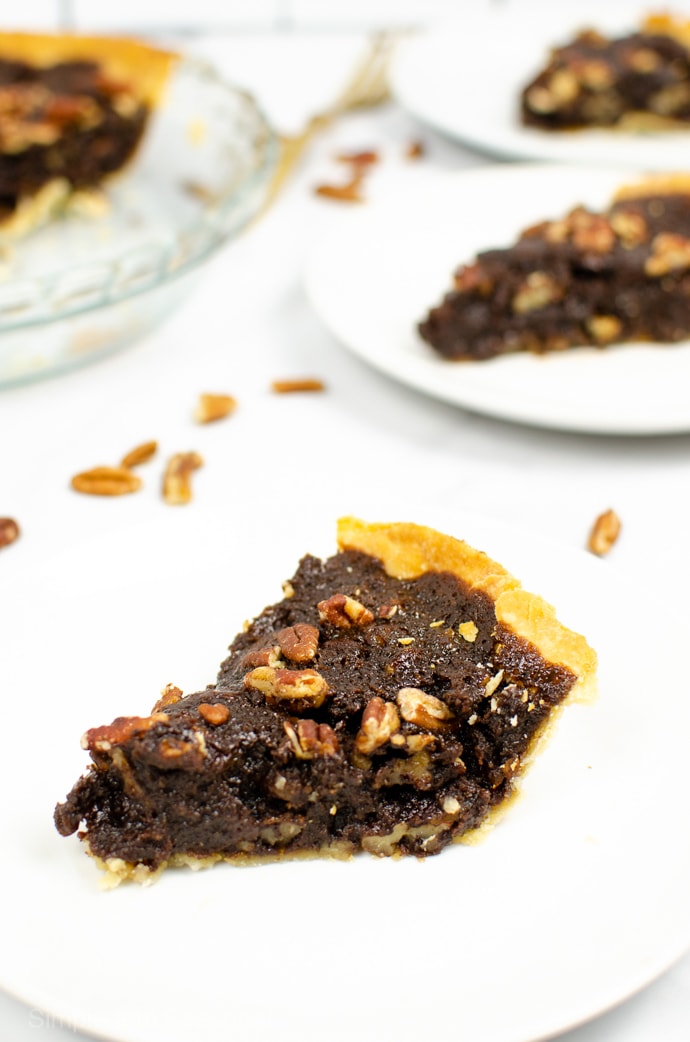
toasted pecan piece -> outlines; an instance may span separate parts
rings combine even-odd
[[[132,493],[138,491],[142,486],[142,480],[126,466],[97,466],[89,470],[78,473],[71,480],[71,487],[76,491],[84,494],[102,496],[114,496]]]

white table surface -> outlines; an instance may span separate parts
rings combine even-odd
[[[318,140],[272,210],[210,264],[194,293],[158,332],[114,356],[63,376],[0,392],[1,514],[15,517],[22,527],[22,538],[0,555],[0,588],[95,539],[116,540],[122,528],[142,523],[179,524],[182,536],[194,538],[196,520],[243,510],[250,490],[252,509],[276,512],[281,457],[294,446],[308,446],[310,472],[318,476],[318,499],[330,516],[352,509],[374,520],[413,519],[416,501],[461,504],[493,519],[514,523],[570,547],[583,548],[591,522],[602,510],[613,506],[624,522],[621,537],[609,557],[611,567],[647,571],[658,564],[657,592],[681,606],[678,588],[686,578],[690,437],[627,438],[569,435],[503,423],[442,404],[386,380],[354,358],[330,336],[310,309],[300,278],[310,243],[332,222],[347,219],[346,207],[314,197],[314,184],[343,178],[333,157],[338,150],[376,148],[383,158],[366,185],[371,200],[380,197],[433,166],[448,171],[487,162],[424,129],[392,105],[344,119]],[[362,44],[355,37],[267,37],[256,35],[190,43],[256,92],[279,129],[294,130],[309,111],[328,101]],[[129,447],[156,437],[164,455],[187,448],[201,452],[207,464],[196,476],[194,502],[177,515],[152,492],[109,501],[80,496],[68,489],[71,475],[90,466],[118,459]],[[690,1035],[690,955],[644,991],[590,1023],[560,1036],[570,1042],[686,1042]],[[16,1042],[62,1042],[84,1036],[0,992],[0,1039]],[[190,420],[197,394],[203,390],[233,393],[241,403],[237,415],[225,423],[201,429]],[[276,397],[267,388],[275,378],[306,375],[323,378],[326,394]],[[419,139],[425,143],[425,157],[414,164],[403,157],[409,142]]]

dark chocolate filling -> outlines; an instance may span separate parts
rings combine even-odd
[[[513,351],[547,352],[585,345],[602,347],[608,342],[645,341],[676,342],[690,337],[690,194],[679,193],[618,202],[605,215],[592,215],[609,226],[605,248],[591,248],[571,236],[560,242],[549,241],[549,228],[554,222],[545,222],[543,229],[528,233],[510,248],[489,250],[478,254],[475,264],[457,272],[459,286],[470,272],[472,285],[450,292],[419,326],[420,335],[439,353],[448,359],[482,360]],[[548,278],[552,299],[521,311],[514,303],[535,273]],[[610,230],[622,215],[643,230],[634,242]],[[687,240],[687,263],[678,254],[678,242],[662,238],[669,235]],[[669,261],[664,265],[664,247]]]
[[[329,847],[427,855],[436,853],[456,836],[478,825],[492,807],[508,796],[524,755],[554,707],[564,699],[576,678],[567,669],[547,663],[534,647],[497,623],[492,601],[448,573],[430,573],[406,582],[388,577],[378,560],[357,552],[343,552],[325,561],[305,556],[290,584],[294,593],[266,610],[232,644],[214,685],[163,709],[168,718],[94,756],[95,762],[54,813],[57,829],[66,836],[80,829],[94,855],[157,867],[174,854],[266,856],[280,852],[321,851]],[[269,703],[262,692],[245,687],[244,678],[261,650],[276,647],[276,634],[302,623],[318,629],[318,648],[306,666],[325,678],[330,690],[322,705],[296,714],[292,703]],[[390,704],[403,688],[417,688],[441,701],[454,715],[445,726],[430,728],[402,719],[398,737],[365,755],[355,747],[365,708],[374,696]],[[283,725],[301,721],[327,725],[338,749],[305,759],[298,756]],[[320,618],[317,603],[342,593],[367,607],[374,618],[346,630]],[[201,704],[227,706],[227,721],[209,725],[198,709]],[[476,640],[466,641],[457,628],[468,621],[476,624]],[[282,663],[292,669],[305,668],[305,663]]]

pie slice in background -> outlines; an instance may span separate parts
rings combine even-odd
[[[57,34],[0,33],[0,236],[5,240],[22,236],[60,210],[74,193],[97,190],[108,178],[122,170],[131,159],[145,131],[150,115],[160,101],[175,55],[131,39]]]
[[[664,13],[648,15],[637,32],[614,38],[605,36],[593,29],[582,30],[570,43],[553,49],[545,66],[525,87],[519,99],[522,124],[550,131],[558,131],[597,127],[615,127],[626,130],[663,130],[690,126],[690,22]]]
[[[517,351],[555,352],[578,346],[606,347],[611,344],[640,341],[672,343],[690,338],[690,174],[654,176],[620,189],[608,209],[598,213],[579,205],[560,218],[545,220],[524,231],[512,246],[484,251],[454,274],[454,287],[418,326],[422,338],[443,357],[455,360],[482,360]]]

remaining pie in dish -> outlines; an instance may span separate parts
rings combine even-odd
[[[420,335],[446,359],[481,360],[516,351],[549,352],[585,345],[601,347],[625,341],[676,342],[690,337],[690,175],[659,175],[620,189],[610,206],[601,213],[578,206],[562,218],[544,221],[524,231],[513,246],[485,251],[455,273],[454,287],[419,326]]]
[[[145,882],[166,865],[300,855],[346,856],[361,849],[377,855],[430,855],[489,821],[514,791],[516,781],[563,703],[592,691],[596,656],[583,638],[560,624],[551,605],[521,588],[520,582],[485,554],[460,541],[413,524],[368,524],[348,517],[338,522],[339,553],[325,561],[305,555],[280,602],[266,608],[233,642],[213,687],[185,696],[169,684],[149,716],[121,718],[86,732],[82,743],[94,761],[55,812],[56,827],[64,836],[77,832],[115,884],[126,877]]]
[[[95,189],[130,160],[144,132],[150,114],[160,98],[175,56],[134,40],[110,37],[9,33],[0,34],[0,232],[5,238],[20,236],[60,209],[73,192]]]
[[[523,90],[521,96],[521,117],[524,124],[551,131],[591,127],[618,127],[630,130],[671,128],[690,124],[690,23],[664,14],[646,17],[638,32],[615,38],[608,38],[593,30],[582,31],[569,44],[553,49],[547,64]]]

